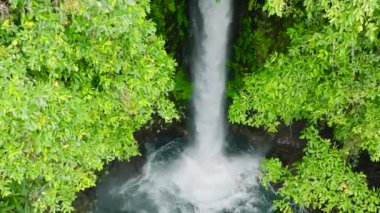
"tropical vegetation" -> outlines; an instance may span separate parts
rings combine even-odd
[[[96,178],[95,172],[101,170],[104,164],[116,159],[127,159],[140,153],[132,135],[155,116],[160,116],[167,121],[178,117],[173,102],[168,99],[169,94],[174,88],[173,76],[175,67],[175,61],[166,54],[163,39],[155,35],[155,24],[147,18],[150,3],[146,0],[119,0],[96,1],[88,0],[36,1],[14,0],[7,3],[1,2],[0,50],[0,156],[0,208],[2,212],[62,211],[67,212],[73,210],[72,203],[78,191],[94,186]]]
[[[115,160],[127,160],[140,153],[133,134],[158,119],[168,122],[181,116],[177,109],[190,97],[191,86],[187,72],[187,67],[182,50],[191,37],[187,12],[190,1],[178,0],[50,0],[11,0],[0,2],[0,156],[0,211],[5,212],[73,212],[72,204],[78,192],[95,185],[98,172],[108,163]],[[354,169],[360,153],[368,153],[372,162],[380,163],[380,68],[380,1],[373,0],[239,0],[244,5],[236,38],[233,42],[233,56],[228,64],[232,77],[229,81],[227,94],[232,103],[229,107],[229,122],[276,131],[281,124],[290,125],[301,120],[307,124],[300,137],[305,143],[304,155],[297,163],[287,165],[277,158],[268,159],[262,163],[262,184],[268,188],[277,183],[278,200],[274,204],[281,212],[291,212],[296,208],[314,209],[326,212],[380,212],[380,190],[368,185],[365,174]],[[334,136],[326,138],[322,133],[327,129],[332,130]]]
[[[277,159],[267,160],[263,166],[263,182],[267,187],[269,182],[279,182],[283,184],[277,193],[283,198],[275,205],[284,212],[291,211],[291,203],[306,208],[318,209],[328,212],[336,211],[343,212],[378,212],[380,208],[380,191],[369,188],[363,173],[353,172],[353,161],[363,152],[368,152],[372,161],[380,162],[380,70],[379,37],[380,15],[380,2],[376,0],[315,0],[268,0],[261,4],[257,1],[256,8],[251,7],[243,22],[243,29],[235,47],[235,57],[231,65],[236,74],[239,87],[233,91],[233,103],[230,108],[229,121],[256,127],[264,127],[269,131],[276,131],[281,122],[290,125],[297,121],[305,121],[309,124],[301,137],[308,143],[302,160],[293,165],[284,165]],[[323,138],[319,133],[327,128],[333,129],[333,138]],[[249,1],[250,5],[254,5],[253,1]]]

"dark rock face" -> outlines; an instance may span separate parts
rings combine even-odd
[[[155,137],[160,137],[161,135],[164,139],[165,137],[176,138],[187,137],[188,135],[187,125],[184,119],[179,121],[175,121],[169,124],[165,124],[164,122],[159,119],[155,119],[155,122],[151,125],[142,128],[137,132],[134,135],[135,140],[136,140],[140,148],[140,152],[143,156],[145,155],[145,151],[144,146],[145,142]]]
[[[371,161],[368,153],[366,152],[364,152],[360,154],[357,165],[355,166],[354,171],[358,172],[362,172],[365,174],[367,178],[368,185],[371,189],[371,187],[380,188],[380,162],[376,162],[376,163]]]
[[[305,128],[306,124],[305,122],[297,122],[290,126],[281,125],[278,131],[275,136],[274,141],[274,145],[271,150],[267,153],[266,157],[277,157],[282,161],[284,165],[290,165],[302,159],[303,154],[303,150],[306,145],[306,141],[304,141],[299,138],[301,131]]]
[[[290,165],[297,161],[301,159],[303,155],[303,149],[307,143],[299,138],[299,135],[306,125],[305,122],[297,122],[291,126],[287,126],[283,125],[280,126],[277,133],[269,133],[262,129],[252,128],[244,126],[238,125],[230,125],[230,132],[235,135],[239,135],[243,137],[247,138],[248,142],[262,153],[264,153],[267,158],[275,157],[280,159],[285,165]]]

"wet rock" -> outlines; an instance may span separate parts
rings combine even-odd
[[[297,161],[301,159],[303,155],[303,149],[307,143],[299,138],[301,131],[305,128],[306,122],[297,122],[290,126],[280,125],[277,133],[270,133],[261,128],[255,128],[239,125],[230,125],[230,131],[232,134],[247,138],[246,140],[257,150],[262,153],[264,153],[267,158],[275,157],[280,159],[285,165],[290,165]]]
[[[366,176],[368,184],[370,188],[374,187],[379,189],[380,187],[380,162],[375,162],[371,161],[368,152],[364,152],[360,154],[357,165],[354,167],[354,171],[359,172],[363,172]]]

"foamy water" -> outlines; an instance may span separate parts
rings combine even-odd
[[[252,154],[244,153],[216,158],[208,162],[204,162],[193,156],[191,152],[179,146],[180,141],[172,141],[172,142],[151,153],[143,169],[142,174],[128,181],[119,188],[115,188],[110,194],[120,194],[125,202],[120,209],[120,212],[149,212],[169,213],[182,212],[186,213],[199,212],[203,213],[230,212],[268,212],[272,211],[270,201],[265,198],[260,190],[257,177],[259,173],[259,158]]]

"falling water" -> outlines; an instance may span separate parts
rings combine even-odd
[[[214,0],[199,0],[198,4],[203,23],[199,26],[196,21],[193,21],[193,31],[195,34],[195,45],[192,68],[194,79],[194,90],[193,97],[195,116],[195,144],[199,157],[206,158],[214,157],[220,155],[223,150],[225,136],[224,129],[224,96],[226,69],[227,48],[229,29],[232,14],[231,7],[231,0],[224,0],[216,4]],[[193,8],[193,17],[197,11]]]
[[[224,96],[226,72],[226,65],[229,29],[232,13],[231,0],[194,0],[197,7],[192,7],[194,43],[192,70],[194,77],[194,90],[193,94],[194,114],[194,141],[187,147],[180,141],[176,140],[148,153],[148,158],[141,174],[128,180],[124,184],[103,191],[97,196],[101,197],[94,212],[127,212],[190,213],[194,212],[207,213],[230,212],[271,212],[271,204],[265,197],[260,189],[258,181],[260,159],[257,154],[247,151],[236,151],[232,153],[225,152],[225,127]]]

